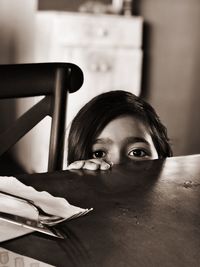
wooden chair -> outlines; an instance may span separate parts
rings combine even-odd
[[[62,170],[64,143],[64,133],[65,129],[67,94],[77,91],[83,85],[83,74],[80,68],[74,64],[68,63],[35,63],[33,64],[24,64],[0,65],[0,99],[36,96],[45,96],[42,100],[35,105],[19,118],[10,127],[0,134],[0,156],[5,152],[46,116],[48,115],[52,117],[48,164],[48,171]]]

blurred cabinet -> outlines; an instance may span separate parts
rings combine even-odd
[[[84,73],[84,85],[79,91],[69,96],[68,107],[68,123],[72,119],[79,109],[90,99],[100,93],[112,90],[125,90],[130,91],[138,95],[140,94],[142,55],[141,45],[142,41],[142,27],[143,21],[141,17],[129,17],[113,15],[98,15],[67,12],[43,11],[39,11],[36,15],[36,20],[34,44],[34,62],[49,61],[59,61],[72,62],[80,66]]]

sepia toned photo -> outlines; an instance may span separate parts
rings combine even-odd
[[[0,0],[0,187],[0,267],[40,267],[44,266],[69,267],[73,266],[132,267],[177,267],[200,266],[200,137],[199,115],[200,111],[199,71],[200,61],[199,44],[200,4],[198,0],[45,0]]]

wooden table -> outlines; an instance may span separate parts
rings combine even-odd
[[[52,238],[39,233],[35,233],[2,243],[0,246],[59,267],[78,266],[128,266],[145,267],[150,266],[155,267],[200,266],[200,155],[191,156],[170,158],[164,161],[160,160],[132,163],[122,166],[115,166],[111,171],[67,171],[51,173],[24,175],[17,177],[26,184],[34,186],[38,190],[46,190],[56,196],[65,197],[72,204],[87,208],[93,207],[94,211],[84,217],[60,224],[58,228],[68,236],[63,240]]]

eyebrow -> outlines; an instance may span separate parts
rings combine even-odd
[[[146,144],[149,145],[150,145],[148,141],[144,138],[142,137],[138,137],[130,136],[132,137],[127,137],[124,141],[125,144],[133,143],[137,143],[141,142]],[[94,144],[111,144],[114,142],[109,138],[100,138],[96,139]]]
[[[98,143],[103,144],[111,144],[114,142],[109,138],[99,138],[95,140],[94,144],[100,144]]]

